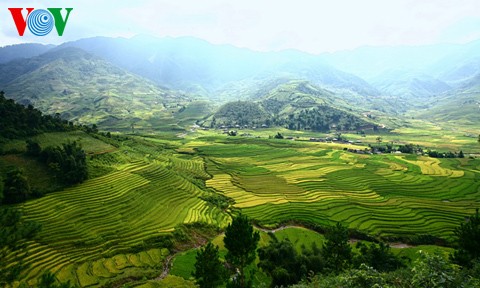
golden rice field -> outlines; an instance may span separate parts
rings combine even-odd
[[[480,205],[480,180],[479,161],[474,159],[436,159],[423,156],[394,154],[382,155],[366,155],[331,149],[319,148],[313,143],[294,144],[286,143],[284,148],[272,148],[270,143],[261,143],[256,140],[253,144],[246,143],[206,145],[197,149],[208,159],[207,168],[212,177],[205,182],[207,186],[235,200],[235,205],[251,217],[265,224],[272,224],[292,220],[327,225],[337,221],[345,222],[349,227],[384,236],[427,234],[448,238],[452,236],[454,229],[466,215],[473,213]]]

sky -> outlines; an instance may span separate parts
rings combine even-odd
[[[191,36],[200,38],[215,44],[227,44],[259,51],[277,51],[287,49],[294,49],[316,54],[344,50],[350,50],[364,46],[428,45],[442,43],[466,43],[480,38],[480,0],[274,0],[137,0],[133,1],[121,0],[3,0],[0,4],[0,46],[30,42],[58,44],[63,42],[96,36],[127,37],[144,34],[160,37],[170,36],[174,37]],[[54,29],[49,35],[41,37],[32,35],[28,29],[23,37],[19,36],[8,8],[27,8],[43,9],[54,7],[73,8],[63,36],[59,37]]]

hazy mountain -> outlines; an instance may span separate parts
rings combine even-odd
[[[475,134],[478,129],[478,123],[480,123],[480,88],[474,92],[470,92],[464,91],[446,95],[430,103],[427,109],[416,111],[416,116],[430,121],[447,123],[452,126],[457,128],[460,127],[466,128],[471,125],[475,130]]]
[[[354,50],[316,55],[290,50],[278,52],[259,52],[227,45],[215,45],[199,39],[188,37],[181,38],[137,36],[130,39],[98,37],[69,42],[56,47],[30,44],[0,48],[0,59],[11,62],[0,64],[0,85],[7,95],[25,104],[32,103],[47,113],[60,113],[69,119],[114,126],[118,123],[134,122],[147,127],[163,125],[174,125],[174,118],[186,124],[201,118],[201,113],[210,114],[211,105],[204,101],[189,103],[190,99],[203,97],[217,104],[235,100],[255,101],[260,110],[270,115],[284,115],[320,105],[324,105],[360,116],[364,113],[388,119],[416,109],[424,109],[424,115],[433,115],[439,106],[450,102],[450,109],[455,110],[458,106],[452,105],[455,95],[472,94],[464,103],[475,103],[480,87],[480,41],[459,45],[439,45],[416,47],[365,47]],[[147,119],[171,119],[161,122]],[[163,87],[184,92],[179,93]]]
[[[28,58],[40,55],[55,47],[54,45],[30,44],[20,44],[16,45],[11,45],[0,48],[0,63],[6,63],[13,60],[21,58]]]
[[[443,74],[447,73],[472,60],[480,58],[480,40],[464,44],[444,44],[421,46],[371,47],[363,47],[352,50],[321,54],[319,57],[336,68],[356,75],[368,81],[392,70],[400,70],[430,75],[435,78],[439,78],[444,81],[449,80],[439,77]]]
[[[480,56],[476,59],[470,59],[462,61],[456,64],[455,68],[439,75],[440,79],[444,79],[448,84],[456,88],[466,88],[470,86],[478,84],[478,75],[480,75]],[[477,79],[477,82],[474,80]]]
[[[313,55],[297,51],[267,52],[258,52],[226,45],[214,45],[202,40],[190,37],[174,38],[156,38],[144,36],[138,36],[130,39],[120,38],[91,38],[63,44],[58,48],[67,47],[77,47],[88,51],[132,72],[145,77],[162,85],[192,93],[206,94],[216,96],[218,90],[224,91],[226,84],[260,77],[292,77],[308,80],[318,85],[332,88],[345,89],[365,95],[375,95],[379,93],[366,82],[358,77],[338,70],[327,64],[321,59]]]
[[[98,57],[77,48],[64,48],[49,52],[33,58],[17,60],[0,65],[0,83],[8,98],[12,98],[23,104],[31,104],[48,114],[61,113],[65,119],[78,120],[84,123],[108,124],[113,127],[118,124],[122,127],[128,127],[131,123],[158,117],[171,117],[172,108],[188,99],[183,96],[162,88],[151,82],[117,67]]]
[[[408,71],[396,70],[380,75],[371,81],[372,85],[382,92],[385,95],[400,97],[404,97],[406,101],[416,101],[441,94],[452,89],[449,85],[442,81],[425,74],[419,73],[413,73]]]

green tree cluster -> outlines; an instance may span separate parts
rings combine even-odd
[[[285,119],[274,119],[273,122],[292,130],[309,130],[323,132],[332,130],[351,131],[358,130],[363,126],[368,125],[368,123],[356,116],[347,112],[327,106],[319,106],[312,109],[306,109],[294,114],[289,114]]]
[[[457,244],[458,246],[453,255],[454,262],[463,266],[472,267],[476,262],[480,262],[480,218],[479,211],[478,208],[473,216],[466,218],[466,221],[460,225],[461,226],[456,229],[455,233],[457,237]]]
[[[359,267],[362,263],[378,271],[383,272],[394,271],[400,268],[405,266],[403,262],[396,256],[392,253],[389,245],[382,242],[377,244],[373,243],[369,244],[365,244],[362,242],[357,242],[356,247],[359,252],[355,256],[353,260],[354,266]]]
[[[1,185],[3,189],[3,194],[1,198],[3,198],[2,203],[8,204],[12,204],[19,203],[25,201],[30,198],[31,190],[27,179],[24,175],[22,170],[15,168],[7,171],[6,176]]]
[[[88,178],[88,170],[86,160],[86,154],[79,144],[75,142],[64,143],[61,147],[46,147],[40,154],[40,159],[49,166],[49,167],[61,181],[69,185],[80,183]]]
[[[273,240],[269,245],[258,250],[259,260],[258,267],[268,274],[272,279],[271,287],[280,287],[290,285],[297,283],[303,278],[307,276],[308,272],[320,272],[324,265],[323,260],[320,254],[320,250],[314,244],[311,250],[303,249],[302,253],[298,253],[292,243],[287,238],[279,242],[272,233]]]
[[[0,126],[0,138],[14,139],[22,137],[35,135],[39,133],[50,131],[64,131],[73,129],[73,124],[61,119],[59,113],[54,116],[44,115],[38,110],[31,105],[25,106],[18,104],[13,100],[5,98],[5,93],[0,90],[0,113],[1,117]]]

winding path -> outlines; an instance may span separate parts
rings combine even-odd
[[[305,229],[316,232],[315,231],[299,225],[289,225],[281,226],[277,228],[273,229],[268,229],[260,227],[254,225],[255,228],[260,231],[267,233],[274,233],[290,228],[301,228]],[[391,242],[387,244],[392,248],[396,248],[401,249],[415,247],[414,245],[398,242]],[[351,243],[355,243],[359,241],[360,240],[352,238],[348,241]]]
[[[162,273],[157,277],[153,280],[161,280],[165,278],[169,274],[172,263],[173,258],[179,254],[186,251],[177,251],[167,257],[162,270]],[[254,228],[260,231],[267,233],[275,233],[286,229],[293,228],[299,228],[306,229],[312,231],[314,231],[299,225],[288,225],[282,226],[272,229],[268,229],[264,228],[254,225]],[[407,248],[416,247],[405,243],[393,242],[392,243],[388,243],[390,247],[402,249]],[[358,239],[354,239],[350,239],[350,243],[354,243],[358,241]],[[190,249],[197,249],[202,246],[198,245]],[[223,235],[223,233],[218,235]]]

